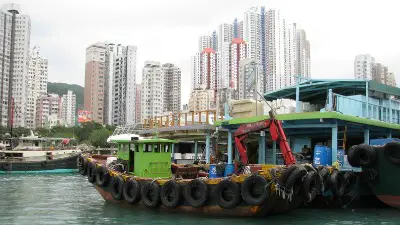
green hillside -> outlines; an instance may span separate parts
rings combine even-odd
[[[56,83],[48,82],[47,87],[47,92],[49,93],[53,93],[57,94],[61,96],[64,94],[67,94],[68,90],[71,90],[76,96],[77,105],[77,109],[79,109],[83,108],[84,96],[84,89],[82,86],[74,84],[58,83]]]

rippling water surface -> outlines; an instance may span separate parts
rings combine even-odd
[[[137,225],[158,224],[197,224],[218,225],[235,223],[241,225],[264,224],[273,225],[277,224],[304,225],[365,224],[400,225],[400,211],[389,209],[369,210],[311,210],[299,209],[289,214],[259,219],[249,218],[240,219],[202,217],[179,214],[156,213],[141,210],[137,211],[112,205],[105,202],[89,182],[84,177],[77,175],[0,175],[0,225],[13,224],[82,224],[133,224]]]

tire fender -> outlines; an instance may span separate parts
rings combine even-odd
[[[149,208],[154,208],[158,206],[160,202],[160,186],[154,181],[150,182],[149,182],[142,186],[141,193],[141,197],[144,205]]]
[[[294,171],[299,167],[296,165],[290,165],[289,167],[285,168],[285,169],[282,173],[280,177],[279,177],[277,182],[280,187],[281,185],[281,187],[285,185],[286,181],[289,177],[293,171]]]
[[[241,193],[239,184],[228,179],[224,179],[226,180],[223,180],[217,184],[214,191],[217,202],[217,203],[221,208],[228,209],[232,209],[234,208],[240,203],[241,199]],[[226,198],[225,191],[229,191],[232,193],[231,198]]]
[[[332,191],[334,195],[339,197],[343,196],[345,187],[344,178],[342,174],[337,170],[334,170],[331,175],[330,178],[330,184]]]
[[[386,159],[391,163],[396,165],[400,165],[400,143],[396,142],[389,142],[391,143],[387,143],[384,147],[384,154]]]
[[[318,178],[319,176],[320,178],[319,174],[314,171],[311,171],[307,173],[304,179],[302,188],[303,198],[305,202],[310,202],[314,200],[317,194],[320,189],[319,185],[320,185]]]
[[[110,177],[109,171],[107,167],[103,165],[97,168],[96,169],[96,182],[99,186],[104,187],[108,185]]]
[[[374,166],[377,160],[377,154],[376,149],[371,146],[367,144],[362,144],[355,146],[353,150],[350,150],[348,156],[349,162],[348,163],[354,167],[360,167],[370,168]]]
[[[209,195],[209,189],[207,184],[202,180],[198,179],[193,179],[195,180],[192,180],[185,186],[184,191],[184,195],[185,199],[192,207],[197,208],[204,206],[208,199]],[[192,194],[197,193],[194,195]]]
[[[111,188],[111,194],[114,200],[121,200],[123,196],[123,192],[124,180],[119,176],[113,176],[111,181],[111,185],[110,190]]]
[[[129,178],[124,185],[123,190],[123,196],[126,201],[131,204],[135,204],[136,203],[140,200],[141,194],[141,186],[139,182],[132,178]]]
[[[160,198],[163,205],[168,208],[174,208],[180,203],[181,199],[181,188],[179,184],[173,180],[170,180],[165,183],[165,184],[161,186]]]
[[[269,182],[263,177],[259,175],[251,175],[245,179],[241,186],[241,195],[244,201],[245,202],[250,205],[257,206],[263,205],[266,202],[270,195],[270,190],[269,185],[267,188],[267,186]]]
[[[96,166],[95,162],[92,161],[88,163],[87,172],[88,181],[91,183],[94,183],[96,180],[96,175],[95,170],[96,172]]]

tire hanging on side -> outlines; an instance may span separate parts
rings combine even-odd
[[[95,162],[92,161],[88,163],[87,172],[88,181],[91,183],[94,183],[96,180],[96,175],[95,170],[96,172],[96,166]]]
[[[292,190],[299,179],[300,179],[306,175],[307,171],[304,167],[298,167],[291,173],[287,180],[285,184],[286,190]],[[295,195],[298,193],[294,193]]]
[[[337,170],[334,170],[331,175],[330,178],[330,184],[332,191],[334,195],[339,197],[343,196],[345,187],[344,178],[342,174]]]
[[[349,164],[354,167],[360,167],[370,168],[374,166],[377,160],[377,156],[376,149],[375,150],[372,146],[365,144],[360,144],[355,147],[350,149],[349,152],[348,156]]]
[[[103,165],[97,168],[96,169],[96,182],[99,186],[103,187],[107,186],[109,182],[110,176],[108,168],[105,168],[107,167]]]
[[[400,143],[396,142],[389,142],[391,143],[387,143],[384,147],[384,154],[386,159],[391,163],[396,165],[400,165]]]
[[[293,171],[294,171],[299,167],[296,165],[291,165],[285,169],[282,173],[280,177],[279,177],[277,181],[278,185],[282,187],[283,185],[284,187],[287,180]]]
[[[250,205],[257,206],[263,205],[266,202],[270,195],[270,189],[268,185],[268,181],[263,177],[259,175],[253,175],[248,177],[244,180],[244,181],[241,186],[241,195],[244,201],[245,202]]]
[[[159,205],[160,201],[160,186],[155,182],[149,182],[142,186],[141,192],[141,196],[143,203],[146,207],[153,208],[157,207]]]
[[[141,196],[141,186],[139,182],[132,178],[129,178],[124,185],[123,190],[123,196],[126,201],[131,204],[135,204],[136,203],[140,200]]]
[[[4,171],[10,171],[12,166],[11,167],[11,163],[7,162],[4,162],[4,164],[3,162],[1,166]]]
[[[319,189],[320,190],[318,177],[321,177],[315,171],[312,171],[308,172],[303,181],[302,192],[304,201],[308,203],[309,202],[313,201],[318,193]]]
[[[344,194],[346,194],[350,193],[356,189],[357,185],[358,177],[355,173],[351,172],[346,172],[344,176],[344,184],[345,182]]]
[[[88,161],[87,163],[87,158],[82,156],[81,154],[78,158],[78,159],[80,158],[81,160],[80,165],[78,161],[78,170],[79,174],[83,175],[81,176],[86,176],[87,174],[87,167]]]
[[[221,208],[228,209],[232,209],[236,207],[240,202],[242,198],[241,197],[240,188],[239,184],[230,180],[226,179],[224,180],[223,180],[217,184],[214,191],[217,202],[217,203]]]
[[[110,188],[111,190],[111,194],[114,200],[121,200],[123,196],[123,192],[124,180],[119,176],[113,176],[111,182]]]
[[[319,176],[321,180],[320,183],[321,181],[320,187],[320,191],[323,192],[327,191],[327,190],[329,186],[328,183],[329,185],[328,177],[329,179],[329,170],[325,167],[323,167],[318,173]]]
[[[204,206],[207,201],[209,195],[209,191],[208,186],[203,180],[197,179],[193,179],[195,180],[192,180],[185,186],[184,191],[184,195],[185,199],[192,207],[197,208]]]
[[[173,180],[170,180],[165,183],[165,184],[161,186],[160,198],[163,205],[168,208],[174,208],[180,203],[181,199],[181,188],[179,184]]]

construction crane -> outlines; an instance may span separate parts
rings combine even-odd
[[[275,114],[271,106],[264,100],[270,107],[272,109],[269,113],[270,118],[265,120],[259,121],[257,122],[244,124],[239,127],[233,135],[240,157],[242,164],[247,165],[248,163],[247,150],[245,146],[245,142],[248,137],[249,133],[267,130],[268,128],[271,135],[273,141],[277,141],[278,143],[284,159],[285,165],[291,165],[296,163],[296,160],[288,143],[286,139],[286,136],[283,130],[281,121],[275,119]],[[261,95],[258,91],[256,92]]]

